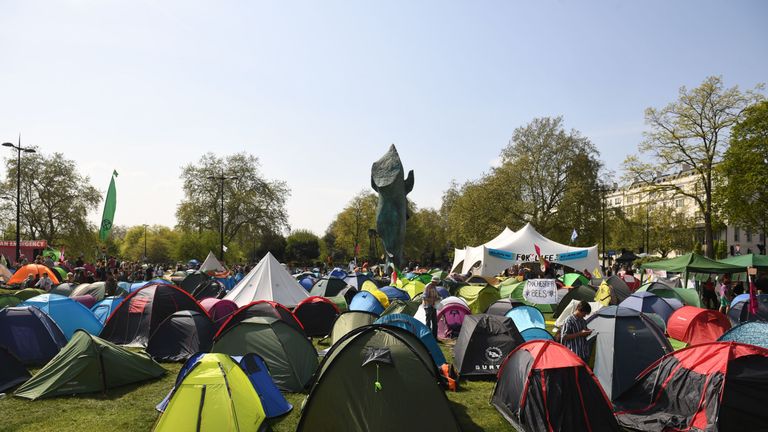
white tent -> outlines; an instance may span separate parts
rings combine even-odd
[[[471,266],[482,258],[482,246],[496,248],[507,243],[508,239],[516,233],[506,226],[503,231],[493,239],[483,245],[476,247],[466,247],[463,249],[455,249],[455,252],[453,264],[451,268],[451,272],[460,272],[465,273],[468,271],[461,271],[467,264]]]
[[[597,245],[585,248],[569,246],[558,243],[546,238],[536,231],[530,224],[526,224],[522,229],[501,239],[494,239],[494,245],[488,246],[487,244],[475,249],[483,248],[481,250],[472,252],[472,259],[468,259],[470,253],[468,252],[463,264],[462,272],[467,274],[472,268],[474,263],[480,261],[479,268],[474,273],[481,276],[493,276],[516,264],[539,261],[539,256],[535,251],[536,246],[540,247],[541,254],[547,261],[567,266],[579,271],[587,270],[593,273],[598,269],[598,256]]]
[[[274,301],[288,307],[294,307],[302,300],[309,296],[306,290],[288,272],[275,258],[271,253],[267,254],[224,298],[233,301],[240,307],[257,300],[267,300]]]
[[[199,269],[199,271],[203,273],[216,272],[220,273],[226,271],[226,269],[218,260],[213,253],[209,251],[209,253]]]

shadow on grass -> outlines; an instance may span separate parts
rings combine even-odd
[[[460,429],[464,432],[483,432],[484,428],[474,422],[470,416],[467,407],[455,401],[449,400],[450,406],[456,419],[460,426]]]

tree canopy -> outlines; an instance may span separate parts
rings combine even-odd
[[[713,238],[714,215],[712,203],[715,168],[728,144],[730,129],[743,117],[745,108],[763,98],[758,92],[762,86],[743,92],[737,87],[726,88],[721,77],[707,77],[700,86],[689,90],[684,86],[680,88],[677,100],[661,108],[647,108],[645,114],[645,120],[650,129],[645,134],[645,139],[638,148],[645,157],[631,156],[625,160],[624,166],[632,181],[641,183],[655,191],[668,191],[691,198],[699,208],[704,223],[705,251],[708,257],[714,257]],[[685,187],[671,183],[657,181],[662,173],[690,170],[699,178],[693,187]],[[644,162],[648,157],[652,161]]]

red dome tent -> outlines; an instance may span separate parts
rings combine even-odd
[[[731,327],[729,320],[725,315],[717,311],[689,306],[684,306],[673,313],[669,318],[667,325],[667,332],[670,337],[686,343],[689,345],[695,345],[715,341]]]
[[[116,344],[125,345],[146,346],[150,337],[164,320],[176,312],[184,310],[196,311],[207,317],[208,315],[204,308],[192,297],[185,291],[173,285],[157,284],[150,284],[135,291],[128,295],[112,313],[107,320],[101,333],[100,337]]]
[[[756,346],[731,342],[712,342],[686,348],[667,355],[642,372],[634,385],[614,401],[619,423],[628,428],[644,430],[707,431],[747,431],[764,430],[768,422],[768,412],[765,408],[765,396],[768,392],[768,350]]]
[[[599,383],[587,365],[577,356],[567,348],[553,341],[533,340],[518,347],[505,358],[498,373],[498,380],[493,392],[491,403],[518,431],[619,431],[618,426],[613,414],[611,404]]]
[[[336,305],[330,300],[324,297],[316,296],[311,296],[301,301],[296,307],[293,312],[294,317],[302,324],[307,336],[312,337],[322,337],[330,334],[334,322],[340,312]]]

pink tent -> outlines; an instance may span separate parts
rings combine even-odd
[[[84,295],[74,296],[70,297],[70,298],[81,304],[90,310],[96,303],[96,298],[88,294]]]
[[[226,321],[228,317],[234,313],[238,308],[237,304],[231,300],[211,298],[206,298],[199,302],[210,316],[214,324],[214,328],[218,330],[222,324]]]

